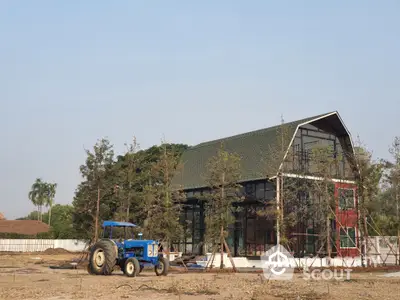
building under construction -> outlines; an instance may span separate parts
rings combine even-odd
[[[355,256],[359,254],[359,231],[357,225],[356,162],[351,136],[339,114],[336,111],[276,126],[203,143],[190,148],[182,156],[183,170],[175,179],[175,183],[182,186],[187,196],[181,218],[188,235],[181,241],[176,241],[173,246],[186,254],[202,254],[210,249],[204,249],[205,225],[203,196],[209,191],[204,179],[207,161],[216,154],[222,142],[225,150],[238,154],[241,158],[241,183],[244,200],[238,204],[241,209],[234,213],[236,221],[229,229],[228,245],[235,256],[258,256],[277,243],[281,243],[279,229],[284,230],[288,240],[288,245],[294,256],[299,257],[314,254],[324,255]],[[308,187],[317,182],[327,181],[331,182],[329,188],[335,203],[328,207],[332,211],[322,211],[314,208],[321,206],[321,195],[317,196]],[[329,146],[331,156],[337,162],[329,167],[329,174],[321,174],[313,157],[313,151],[322,146]],[[281,208],[283,212],[282,224],[286,216],[293,215],[297,216],[294,223],[284,227],[279,225],[278,219],[262,212],[270,207]]]

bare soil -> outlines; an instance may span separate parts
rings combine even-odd
[[[147,298],[158,299],[185,299],[189,300],[206,299],[267,299],[293,299],[298,300],[305,299],[309,300],[324,299],[391,299],[396,300],[400,298],[400,278],[388,278],[381,276],[386,273],[351,273],[351,280],[321,280],[307,281],[303,279],[301,274],[295,274],[292,281],[267,281],[262,274],[246,273],[183,273],[171,272],[167,277],[157,277],[153,270],[145,270],[139,277],[131,278],[124,276],[120,270],[116,270],[112,276],[97,276],[89,275],[83,267],[75,270],[57,269],[50,269],[49,265],[63,265],[73,260],[78,261],[83,255],[66,253],[50,255],[42,253],[40,254],[0,254],[0,299],[44,299],[48,300],[87,299],[143,299]]]

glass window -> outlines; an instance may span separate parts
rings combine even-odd
[[[355,193],[354,189],[344,189],[340,188],[339,190],[338,188],[339,198],[339,208],[342,210],[346,210],[355,208],[354,207],[355,197]]]
[[[201,191],[195,191],[194,193],[194,197],[198,198],[202,196]]]
[[[263,183],[257,183],[256,188],[256,199],[259,200],[264,200],[265,198],[265,184]]]
[[[255,184],[251,183],[249,183],[245,185],[245,190],[246,196],[250,197],[254,197],[255,195]]]
[[[356,235],[355,228],[342,228],[340,231],[340,247],[343,248],[355,248],[356,246]]]
[[[306,252],[309,253],[313,253],[315,252],[315,248],[316,236],[314,235],[315,233],[313,228],[307,228],[306,231]]]

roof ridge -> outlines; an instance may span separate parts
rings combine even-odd
[[[272,127],[267,127],[260,129],[255,130],[234,135],[213,140],[203,142],[193,146],[188,149],[189,150],[193,150],[197,149],[214,144],[220,141],[225,141],[232,140],[246,136],[247,136],[261,132],[263,132],[271,130],[283,125],[290,125],[292,124],[301,122],[302,123],[307,121],[305,120],[310,120],[337,112],[336,111],[332,111],[327,113],[316,115],[312,117],[309,117],[296,120],[285,123],[280,124],[271,126]]]

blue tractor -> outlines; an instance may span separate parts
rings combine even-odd
[[[88,268],[88,273],[96,275],[110,275],[117,264],[126,276],[131,277],[137,276],[143,269],[145,263],[154,265],[155,272],[157,276],[167,276],[169,268],[169,262],[159,251],[160,244],[156,241],[150,240],[134,239],[133,229],[137,225],[127,222],[104,221],[102,225],[103,229],[103,237],[95,244],[91,247],[90,252]],[[114,231],[119,231],[120,236],[122,232],[123,238],[113,238]]]

